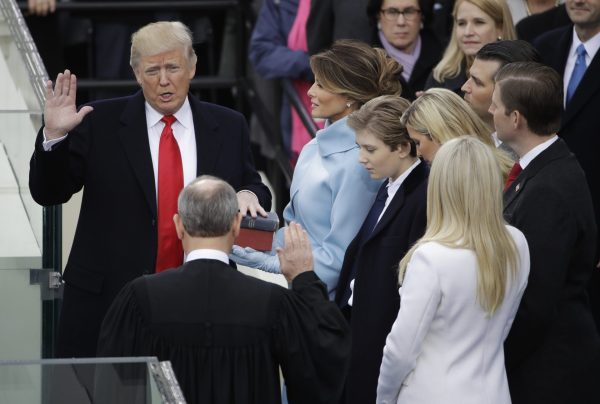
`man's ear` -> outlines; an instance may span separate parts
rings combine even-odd
[[[173,219],[175,226],[177,235],[180,240],[184,240],[183,239],[185,233],[185,229],[183,225],[181,217],[176,213],[173,217]]]
[[[240,228],[242,216],[241,212],[238,211],[237,215],[235,216],[232,224],[232,228],[234,239],[238,237],[240,232]]]

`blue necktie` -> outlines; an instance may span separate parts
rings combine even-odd
[[[381,186],[374,202],[368,214],[363,223],[359,237],[359,249],[360,249],[369,236],[370,236],[376,225],[383,209],[388,196],[387,187],[388,181],[385,181]],[[342,296],[342,300],[340,302],[341,307],[348,306],[348,301],[351,295],[351,290],[348,284]],[[355,261],[352,266],[348,281],[349,282],[356,277],[357,273],[357,266]]]
[[[576,50],[577,57],[575,65],[569,82],[567,87],[566,102],[569,103],[585,72],[586,68],[585,58],[586,52],[584,45],[580,44]]]
[[[386,201],[388,196],[387,187],[388,182],[385,182],[380,188],[377,195],[375,200],[366,218],[363,225],[363,238],[366,239],[371,233],[375,227],[378,221],[378,219],[385,206]]]

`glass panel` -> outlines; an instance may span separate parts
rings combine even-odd
[[[164,370],[170,368],[169,362],[158,362],[156,358],[96,358],[92,359],[56,359],[52,360],[0,362],[0,403],[85,404],[90,403],[107,404],[129,404],[184,403],[176,380],[171,379],[165,391],[164,384],[165,377]]]
[[[1,246],[0,257],[40,256],[42,241],[42,208],[33,201],[28,190],[28,179],[29,161],[38,129],[41,125],[44,83],[47,75],[18,8],[13,0],[0,0],[0,86],[2,93],[0,100],[0,186],[1,193],[0,200],[1,223],[10,224],[1,226],[0,233]],[[36,251],[34,243],[38,246]]]

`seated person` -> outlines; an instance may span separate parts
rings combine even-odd
[[[201,176],[185,188],[178,198],[178,213],[174,218],[178,236],[182,241],[186,256],[184,265],[173,270],[138,278],[126,285],[112,304],[102,324],[97,356],[156,356],[160,360],[170,360],[182,390],[188,403],[280,403],[280,366],[286,383],[289,403],[337,403],[341,395],[350,346],[349,328],[336,305],[328,300],[326,287],[312,271],[313,261],[308,236],[297,223],[293,223],[285,229],[285,246],[277,250],[282,272],[291,284],[291,290],[244,275],[229,266],[228,254],[239,231],[241,217],[235,191],[226,182],[210,176]]]

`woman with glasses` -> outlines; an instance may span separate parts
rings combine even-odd
[[[503,343],[510,329],[527,283],[530,265],[529,251],[525,237],[519,230],[506,224],[502,215],[502,178],[492,148],[474,137],[464,136],[445,143],[438,152],[430,173],[427,194],[427,227],[424,236],[414,245],[400,262],[399,279],[400,308],[385,345],[377,389],[377,403],[420,404],[452,403],[469,404],[511,404],[505,367]]]
[[[440,87],[448,89],[462,96],[461,88],[467,79],[467,74],[477,52],[486,44],[498,40],[506,39],[510,40],[517,39],[510,11],[505,0],[456,0],[453,11],[454,25],[449,43],[440,62],[434,68],[425,85],[425,89]]]
[[[402,96],[410,100],[415,99],[415,92],[423,90],[428,76],[441,57],[443,46],[429,29],[425,28],[424,24],[431,15],[431,10],[426,7],[427,1],[421,0],[371,0],[368,5],[367,12],[372,23],[377,29],[373,36],[374,40],[373,45],[384,48],[390,56],[400,63],[403,67],[401,82],[402,86]]]

